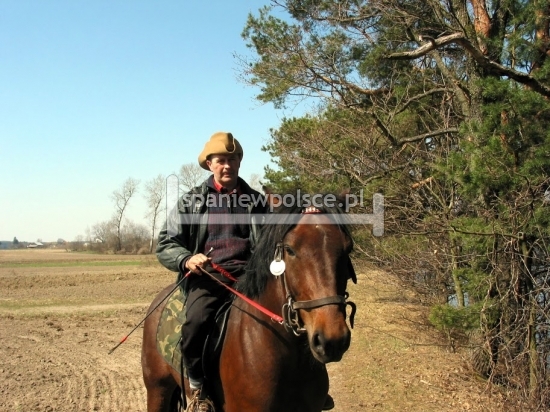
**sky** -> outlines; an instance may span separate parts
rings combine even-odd
[[[231,131],[245,149],[240,174],[247,181],[253,173],[263,176],[264,166],[270,163],[269,155],[260,149],[269,141],[269,128],[278,128],[282,118],[299,114],[278,111],[270,104],[260,104],[254,97],[260,90],[238,81],[239,62],[234,55],[253,56],[241,36],[248,14],[257,12],[269,0],[173,0],[155,1],[133,0],[0,0],[0,203],[0,240],[38,241],[75,240],[95,224],[109,220],[115,209],[111,196],[129,178],[139,179],[141,191],[131,200],[126,217],[136,223],[146,223],[143,184],[157,176],[178,172],[182,164],[194,163],[207,140],[217,131]]]

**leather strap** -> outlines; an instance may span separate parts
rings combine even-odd
[[[312,300],[304,301],[297,301],[292,304],[293,309],[311,309],[320,307],[332,304],[345,304],[347,299],[343,296],[336,295],[338,296],[333,296],[329,297]]]

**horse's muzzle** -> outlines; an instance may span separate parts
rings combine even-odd
[[[323,363],[336,362],[341,360],[344,354],[349,348],[351,340],[351,334],[347,327],[345,332],[334,337],[330,337],[322,331],[317,331],[313,333],[310,339],[310,348],[315,358],[319,361]]]

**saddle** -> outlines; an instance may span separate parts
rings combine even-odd
[[[157,349],[159,353],[168,364],[178,373],[182,373],[183,377],[187,378],[187,372],[182,365],[182,357],[180,344],[182,324],[185,322],[185,297],[181,288],[177,288],[175,292],[168,298],[161,315],[157,329]],[[213,324],[209,332],[203,348],[202,360],[203,362],[203,370],[208,377],[217,372],[216,362],[219,358],[221,351],[225,334],[229,312],[233,299],[231,298],[223,304],[217,313]]]

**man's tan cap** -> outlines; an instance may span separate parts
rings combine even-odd
[[[222,154],[226,155],[233,154],[239,154],[242,160],[243,154],[243,150],[237,139],[235,139],[231,133],[225,132],[217,132],[211,136],[210,140],[206,143],[203,150],[198,157],[199,165],[204,169],[209,171],[206,161],[209,156],[215,154]]]

